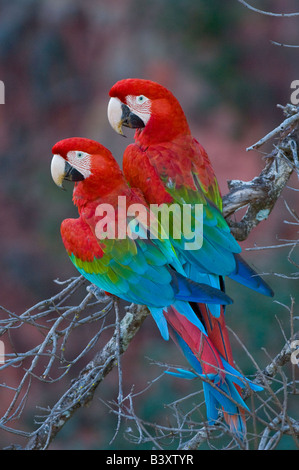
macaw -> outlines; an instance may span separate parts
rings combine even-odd
[[[222,291],[204,283],[197,283],[188,279],[183,266],[170,240],[163,236],[163,227],[158,225],[158,233],[151,234],[152,226],[148,223],[150,210],[140,191],[128,185],[116,161],[109,150],[93,140],[76,137],[63,140],[54,145],[52,151],[51,173],[54,181],[61,188],[64,180],[74,181],[73,202],[77,207],[79,215],[78,219],[65,219],[61,225],[61,236],[68,255],[76,268],[89,281],[107,292],[130,302],[147,305],[164,339],[172,338],[184,352],[195,372],[186,371],[179,369],[172,373],[188,378],[203,377],[208,419],[213,423],[218,417],[218,409],[222,408],[226,420],[237,433],[244,435],[244,424],[241,415],[247,408],[238,390],[248,386],[255,390],[261,390],[258,386],[239,374],[219,352],[207,334],[207,323],[196,307],[198,303],[228,305],[233,301]],[[120,199],[126,203],[124,207],[119,204]],[[124,236],[123,227],[128,229]],[[136,218],[136,207],[139,214]],[[115,229],[117,224],[117,236]]]
[[[229,227],[222,214],[222,200],[217,180],[207,153],[201,145],[192,135],[185,115],[178,101],[171,92],[162,86],[149,80],[137,79],[125,79],[116,83],[109,92],[108,119],[114,130],[123,135],[122,126],[135,128],[135,143],[128,145],[123,156],[123,171],[126,179],[131,186],[141,190],[148,204],[170,204],[174,202],[181,205],[188,204],[202,204],[204,213],[203,226],[203,244],[200,250],[184,250],[183,245],[184,238],[172,242],[185,259],[185,263],[197,268],[192,270],[195,276],[201,274],[203,279],[208,279],[219,288],[223,277],[227,276],[263,294],[273,296],[272,290],[247,264],[240,256],[241,248],[230,232]]]
[[[224,280],[226,276],[264,295],[273,296],[272,290],[240,256],[241,248],[231,233],[228,225],[222,214],[222,200],[217,180],[209,158],[204,148],[192,135],[184,112],[180,104],[171,92],[164,87],[150,80],[136,79],[124,79],[113,85],[109,93],[110,97],[107,111],[109,123],[117,133],[123,134],[122,126],[136,129],[134,137],[135,143],[128,145],[123,156],[123,171],[126,179],[131,186],[141,190],[148,204],[167,204],[192,205],[203,204],[203,242],[199,250],[185,250],[184,238],[171,240],[188,277],[197,282],[203,282],[224,291]],[[222,357],[233,367],[234,362],[224,316],[225,306],[202,304],[193,305],[204,324],[209,338]]]

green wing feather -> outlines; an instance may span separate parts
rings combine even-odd
[[[221,275],[229,275],[235,268],[235,259],[234,254],[240,252],[241,248],[231,233],[229,227],[217,206],[209,200],[200,188],[196,191],[192,189],[184,187],[168,187],[167,190],[172,197],[173,201],[181,205],[182,209],[184,204],[191,204],[192,210],[192,226],[197,227],[200,223],[202,232],[202,247],[198,250],[186,250],[185,248],[188,241],[184,236],[183,226],[181,239],[172,239],[173,244],[176,249],[183,253],[186,258],[191,262],[195,262],[201,271]],[[202,204],[202,220],[196,220],[195,204]]]
[[[142,303],[155,307],[168,305],[174,295],[174,291],[171,285],[171,275],[169,269],[170,264],[178,272],[184,274],[183,268],[169,240],[157,239],[149,233],[146,239],[133,239],[129,237],[122,239],[110,239],[100,240],[101,251],[97,254],[99,242],[93,234],[92,229],[80,218],[78,219],[69,219],[63,223],[61,231],[64,243],[71,260],[80,273],[93,283],[112,294],[119,296],[131,302]],[[143,229],[149,231],[149,227]]]

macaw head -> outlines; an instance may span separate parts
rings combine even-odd
[[[122,126],[124,126],[136,129],[135,139],[144,145],[148,145],[171,140],[181,134],[190,134],[189,126],[183,111],[178,101],[171,92],[164,87],[156,83],[149,80],[137,79],[126,79],[118,82],[112,87],[109,93],[110,99],[107,112],[110,124],[117,133],[123,135]]]
[[[51,174],[53,179],[57,186],[63,188],[63,181],[66,180],[80,183],[85,186],[86,192],[94,193],[96,191],[97,195],[101,195],[111,188],[111,184],[116,184],[118,180],[122,180],[123,176],[117,163],[109,150],[97,142],[90,139],[75,137],[62,140],[58,142],[53,146],[52,151],[53,155],[51,165]]]

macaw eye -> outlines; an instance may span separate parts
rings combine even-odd
[[[75,151],[75,156],[79,159],[81,159],[89,155],[85,152],[81,151]]]
[[[138,104],[140,104],[144,103],[147,99],[144,95],[140,95],[136,97],[136,100]]]
[[[71,163],[71,161],[75,163],[76,160],[80,159],[84,159],[84,157],[88,156],[88,153],[81,151],[69,151],[67,154],[67,158]]]

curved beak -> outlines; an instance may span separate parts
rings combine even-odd
[[[112,97],[109,102],[107,112],[109,122],[112,128],[119,134],[125,136],[122,130],[122,126],[124,126],[135,129],[138,128],[144,128],[145,125],[142,119],[131,111],[129,107],[121,102],[118,98]]]
[[[84,176],[76,169],[73,167],[65,160],[59,155],[55,154],[52,159],[51,164],[51,172],[52,178],[55,184],[64,190],[63,184],[62,184],[64,180],[75,181],[80,181],[84,180]]]

